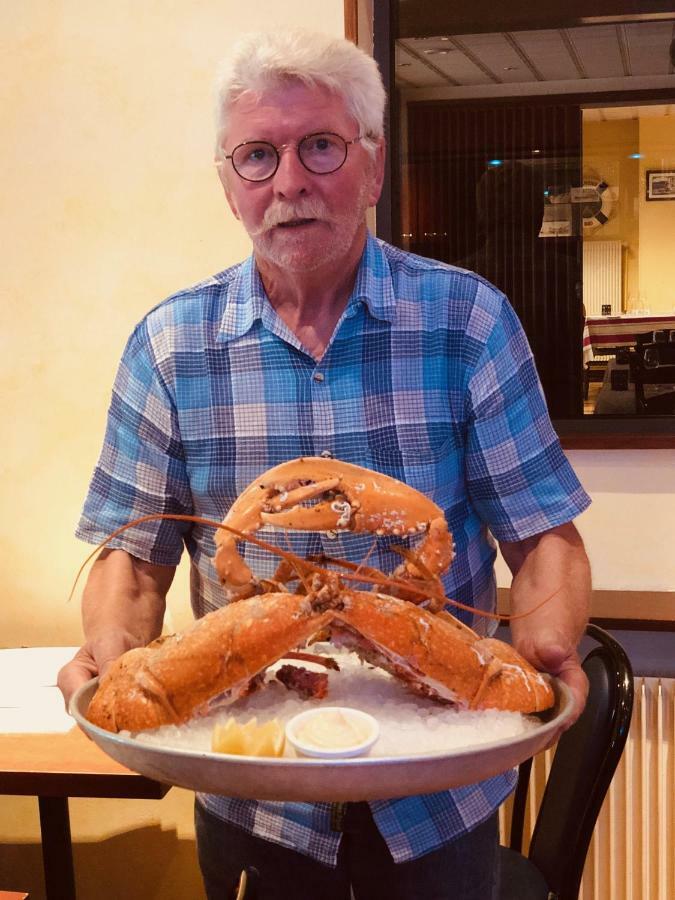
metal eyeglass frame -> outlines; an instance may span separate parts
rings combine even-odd
[[[364,137],[360,135],[351,140],[347,140],[335,132],[320,131],[305,135],[297,141],[276,146],[270,142],[259,140],[251,140],[242,142],[234,147],[231,154],[224,154],[222,159],[231,161],[232,167],[236,174],[244,180],[254,183],[260,183],[268,180],[275,175],[279,167],[281,159],[281,152],[287,148],[294,146],[299,160],[303,167],[312,174],[319,175],[325,175],[332,174],[337,171],[343,166],[347,159],[349,146],[361,141]],[[344,156],[340,164],[333,169],[322,172],[317,172],[309,168],[300,155],[300,147],[307,139],[321,135],[325,135],[339,138],[344,144]],[[250,144],[261,144],[272,148],[276,155],[276,163],[272,172],[264,177],[257,179],[248,178],[240,173],[236,167],[233,160],[234,155],[238,149]],[[221,166],[223,161],[218,161],[215,166]]]

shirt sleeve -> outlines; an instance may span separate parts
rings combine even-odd
[[[100,543],[112,532],[139,517],[159,513],[192,514],[192,501],[175,407],[170,393],[156,365],[144,323],[140,324],[130,337],[119,366],[113,389],[102,450],[91,481],[76,536],[90,543]],[[155,520],[127,529],[106,546],[123,549],[143,560],[157,564],[178,565],[183,547],[183,535],[190,525],[168,520]]]
[[[521,540],[572,520],[590,504],[590,499],[581,486],[561,447],[552,425],[530,347],[517,316],[504,296],[484,285],[479,290],[484,303],[476,303],[467,330],[467,343],[474,348],[467,393],[467,424],[466,479],[471,502],[498,541]]]

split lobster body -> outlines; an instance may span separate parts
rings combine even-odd
[[[530,714],[550,708],[555,700],[549,677],[539,672],[506,643],[481,637],[446,611],[440,576],[453,561],[454,547],[442,510],[424,495],[393,478],[339,460],[308,457],[286,462],[265,472],[242,492],[221,524],[194,517],[162,514],[156,517],[197,521],[217,527],[215,566],[224,587],[226,606],[201,618],[180,634],[167,636],[122,655],[104,675],[88,709],[89,721],[109,731],[140,731],[171,723],[179,724],[246,695],[262,679],[267,668],[320,636],[357,653],[361,658],[388,671],[419,694],[463,708],[512,710]],[[254,533],[267,526],[292,530],[347,531],[402,537],[421,534],[421,544],[413,551],[400,548],[405,562],[391,575],[340,560],[331,561],[352,573],[329,570],[261,541]],[[283,557],[279,571],[300,581],[296,594],[282,588],[278,581],[258,582],[241,556],[236,544],[247,539]],[[371,581],[376,589],[368,592],[348,586],[348,581]]]

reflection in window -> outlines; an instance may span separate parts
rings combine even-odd
[[[672,249],[675,232],[675,183],[672,192],[673,205],[652,200],[650,186],[656,184],[668,196],[668,175],[659,182],[651,173],[675,168],[675,118],[672,107],[657,106],[592,108],[583,112],[583,172],[589,186],[596,186],[596,197],[588,206],[584,223],[583,295],[585,311],[584,352],[585,411],[601,415],[668,414],[675,412],[675,315],[675,259]]]
[[[558,420],[586,415],[613,416],[675,413],[675,262],[675,105],[628,105],[631,91],[670,93],[673,85],[672,20],[630,21],[575,26],[551,19],[551,27],[534,31],[525,22],[509,23],[503,11],[503,32],[487,32],[493,25],[454,6],[441,15],[438,5],[414,2],[399,4],[400,31],[395,45],[399,184],[395,190],[398,242],[408,250],[478,271],[506,293],[524,325],[536,360],[552,416]],[[612,79],[612,106],[607,102],[608,79]],[[427,32],[431,19],[440,30]]]
[[[412,103],[408,108],[406,177],[408,201],[403,224],[404,244],[412,251],[477,271],[507,294],[528,334],[551,411],[560,418],[581,415],[583,407],[581,260],[581,227],[579,206],[561,202],[580,181],[581,130],[578,109],[568,105],[470,103]]]

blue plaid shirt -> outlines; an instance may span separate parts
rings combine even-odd
[[[312,358],[270,306],[252,258],[162,302],[141,321],[127,342],[114,387],[103,448],[76,534],[92,544],[135,517],[158,512],[188,513],[220,520],[241,490],[267,468],[297,456],[327,454],[385,472],[421,490],[444,509],[456,546],[456,558],[444,580],[448,596],[482,609],[493,609],[495,540],[520,540],[574,519],[590,503],[564,456],[550,422],[528,344],[516,316],[504,296],[482,278],[435,261],[412,256],[369,236],[351,297],[320,362]],[[372,802],[373,816],[396,862],[410,861],[487,820],[514,787],[512,771],[475,786],[426,796]],[[335,866],[341,834],[331,828],[331,804],[276,803],[201,796],[209,811],[254,833]],[[223,604],[222,592],[211,561],[215,551],[212,528],[159,521],[126,530],[111,544],[152,563],[177,565],[185,545],[191,557],[192,607],[197,617]],[[320,553],[361,561],[372,546],[371,536],[290,534],[291,548],[299,554]],[[260,575],[271,575],[278,561],[249,544],[243,549],[248,562]],[[400,560],[383,538],[368,563],[390,572]],[[483,632],[486,619],[463,618]],[[287,538],[271,533],[265,538],[287,546]]]

